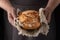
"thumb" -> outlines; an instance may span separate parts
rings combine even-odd
[[[13,18],[16,18],[17,17],[16,13],[12,13]]]
[[[17,17],[17,13],[16,9],[13,9],[12,13],[11,14],[13,17],[13,19]]]

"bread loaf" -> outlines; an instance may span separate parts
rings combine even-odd
[[[27,11],[19,12],[18,18],[19,20],[23,25],[22,29],[23,28],[24,29],[35,29],[39,28],[41,24],[40,23],[40,19],[38,14],[39,14],[37,11],[33,10],[25,10]]]

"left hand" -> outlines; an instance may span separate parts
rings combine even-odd
[[[8,10],[7,13],[8,20],[11,25],[15,27],[14,20],[15,17],[16,19],[16,10],[13,8],[9,8],[12,10]]]

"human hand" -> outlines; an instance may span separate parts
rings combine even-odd
[[[44,10],[43,10],[47,20],[48,24],[50,23],[51,19],[52,11],[49,9],[44,8]]]
[[[11,25],[15,27],[14,22],[14,18],[16,18],[16,10],[13,8],[11,8],[11,9],[7,11],[8,20]]]

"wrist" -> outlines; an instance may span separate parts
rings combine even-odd
[[[10,11],[15,8],[11,7],[7,7],[6,11]]]
[[[14,7],[10,7],[5,10],[8,12],[12,12],[16,9]]]
[[[54,12],[52,11],[54,10],[50,7],[46,7],[45,10],[50,13]]]

